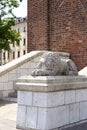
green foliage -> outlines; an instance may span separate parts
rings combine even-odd
[[[0,49],[2,49],[9,50],[10,48],[10,44],[12,44],[16,41],[18,44],[21,39],[19,33],[16,32],[16,30],[12,30],[11,27],[11,26],[15,24],[14,19],[10,18],[12,19],[6,18],[8,19],[4,19],[0,21]]]
[[[18,7],[20,2],[22,2],[22,0],[0,0],[0,18],[1,18],[7,15],[8,14],[15,15],[12,13],[13,9]]]
[[[14,25],[15,25],[15,19],[14,21],[15,17],[12,11],[13,11],[13,8],[17,8],[19,6],[19,2],[23,1],[21,0],[0,0],[0,50],[4,49],[5,50],[9,50],[10,48],[10,44],[13,44],[15,42],[19,43],[19,42],[21,39],[19,33],[17,33],[14,29],[13,31],[11,27]],[[10,17],[8,18],[7,16],[9,13]]]

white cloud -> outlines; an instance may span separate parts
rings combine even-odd
[[[13,11],[16,16],[19,17],[23,17],[27,16],[27,0],[23,0],[23,2],[21,2],[19,7],[14,9],[14,11]]]

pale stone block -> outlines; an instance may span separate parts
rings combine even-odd
[[[8,83],[3,83],[3,86],[4,90],[9,90],[13,89],[13,82],[6,82]]]
[[[47,105],[47,93],[38,93],[34,92],[33,95],[33,106],[44,107],[48,106]]]
[[[27,68],[27,63],[26,63],[22,65],[21,64],[21,69]]]
[[[59,127],[65,125],[69,123],[69,107],[67,106],[63,106],[59,107],[50,109],[48,109],[47,114],[47,125],[46,125],[48,129],[50,128],[51,129]]]
[[[8,97],[8,91],[3,91],[3,97]]]
[[[61,105],[65,104],[64,103],[64,92],[62,91],[63,92],[59,92],[47,93],[33,93],[33,106],[46,107],[53,107]]]
[[[8,76],[8,81],[12,81],[17,79],[16,73],[9,73]]]
[[[37,128],[39,129],[43,128],[44,129],[52,129],[65,125],[69,123],[69,107],[67,106],[62,106],[60,107],[44,109],[46,108],[40,108],[38,112],[38,123]]]
[[[76,90],[76,102],[85,101],[87,100],[87,89],[83,89],[79,90]]]
[[[2,82],[8,82],[8,74],[6,74],[2,76]]]
[[[62,92],[56,92],[48,93],[47,96],[47,107],[52,107],[59,106],[64,104],[64,91],[60,91]]]
[[[21,74],[19,73],[16,74],[18,80],[19,77],[20,79]]]
[[[17,69],[16,67],[17,73],[21,73],[20,72],[21,67],[17,67]]]
[[[26,121],[26,128],[36,128],[37,118],[37,108],[33,107],[27,107]]]
[[[4,88],[4,87],[3,83],[0,83],[0,90],[3,90]]]
[[[26,66],[27,68],[31,68],[31,61],[27,62]]]
[[[17,128],[25,128],[26,124],[25,125],[26,115],[26,107],[24,106],[18,106],[17,117]]]
[[[30,75],[31,75],[34,70],[35,69],[30,68],[32,69],[28,69],[27,71],[29,76]]]
[[[81,102],[80,105],[80,120],[87,119],[87,102]]]
[[[2,100],[3,96],[3,91],[0,91],[0,100]]]
[[[38,112],[38,116],[37,129],[42,129],[43,127],[43,130],[47,128],[46,127],[47,119],[46,121],[47,115],[46,116],[47,112],[46,108],[39,108]]]
[[[29,74],[28,73],[27,69],[20,69],[20,74],[21,76],[25,75]]]
[[[2,75],[0,78],[0,83],[2,83]]]
[[[79,103],[75,104],[70,104],[69,110],[70,114],[69,113],[70,117],[70,123],[74,123],[79,121]]]
[[[11,71],[7,73],[11,74],[13,73],[14,75],[16,73],[16,69],[14,69]]]
[[[71,90],[73,91],[65,91],[65,104],[68,104],[75,103],[75,90]]]
[[[30,65],[32,69],[35,69],[37,65],[35,62],[31,62]]]
[[[16,75],[18,75],[20,73],[18,68],[17,70],[16,68]]]
[[[18,104],[26,105],[31,106],[32,104],[32,92],[20,91],[18,91]]]

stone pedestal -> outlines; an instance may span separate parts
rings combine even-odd
[[[28,76],[23,76],[18,80],[16,84],[16,88],[18,91],[18,103],[17,122],[17,128],[19,128],[25,130],[32,130],[30,129],[37,130],[47,130],[58,129],[64,126],[76,123],[87,119],[87,79],[86,77],[78,76],[40,76],[36,77]]]

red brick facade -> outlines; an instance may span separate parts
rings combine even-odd
[[[37,50],[48,50],[64,52],[69,52],[71,55],[71,59],[73,59],[77,65],[79,70],[85,66],[87,65],[87,0],[28,0],[28,51]]]

